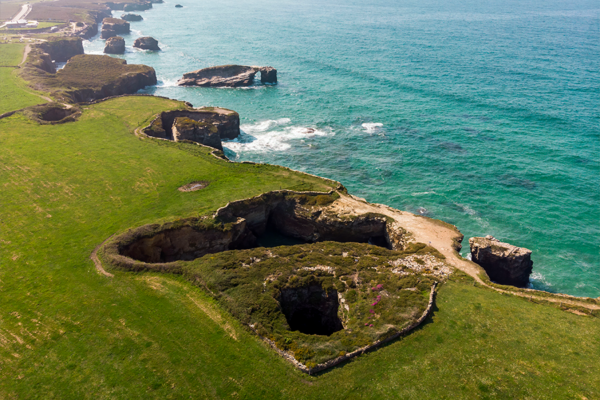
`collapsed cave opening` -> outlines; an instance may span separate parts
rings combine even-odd
[[[47,109],[40,114],[40,119],[44,121],[53,122],[59,121],[75,113],[75,110],[59,107],[52,107]]]
[[[338,314],[339,303],[337,291],[333,290],[325,291],[321,286],[315,285],[292,288],[282,290],[279,300],[283,313],[292,331],[299,331],[306,334],[315,335],[323,335],[328,336],[344,328]]]
[[[119,248],[120,254],[145,263],[161,263],[200,258],[205,255],[224,251],[266,247],[288,246],[326,241],[366,243],[389,249],[393,248],[392,241],[398,242],[398,233],[390,229],[388,222],[384,216],[370,214],[358,215],[351,218],[340,218],[334,214],[327,214],[319,210],[315,211],[304,207],[296,199],[279,195],[266,201],[255,201],[255,204],[237,204],[219,209],[214,220],[206,219],[192,219],[185,221],[178,221],[160,226],[143,227],[132,233],[131,240]]]
[[[249,224],[247,220],[238,221],[230,229],[223,231],[219,229],[200,229],[194,226],[184,226],[173,229],[165,229],[149,237],[144,237],[137,240],[121,249],[121,254],[137,260],[149,263],[162,263],[182,260],[189,261],[208,254],[231,250],[247,249],[259,247],[269,247],[288,246],[326,241],[367,243],[386,248],[391,248],[386,235],[386,222],[370,219],[356,221],[352,224],[345,224],[326,226],[320,226],[315,221],[286,218],[273,211],[274,216],[268,218],[260,224]]]

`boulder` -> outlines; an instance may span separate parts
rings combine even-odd
[[[256,71],[253,67],[234,65],[226,65],[207,68],[198,70],[184,74],[182,78],[176,83],[180,86],[224,87],[234,87],[249,86],[253,84]]]
[[[125,50],[125,39],[119,36],[115,36],[106,40],[105,48],[104,49],[104,53],[111,54],[124,54]]]
[[[143,19],[142,15],[134,14],[128,13],[130,14],[123,14],[121,15],[121,19],[131,22],[142,21]]]
[[[101,38],[106,39],[116,36],[120,34],[126,34],[130,32],[130,23],[122,19],[114,18],[104,18],[102,27]]]
[[[145,50],[159,51],[161,50],[159,46],[158,45],[158,41],[155,39],[151,37],[140,37],[135,40],[133,46],[134,47]]]
[[[172,129],[173,139],[175,142],[187,140],[195,142],[212,147],[217,149],[222,150],[221,140],[218,129],[214,122],[210,119],[197,121],[187,117],[177,117],[174,121]]]
[[[183,6],[179,4],[177,4],[176,3],[175,8],[183,8]]]
[[[501,242],[489,235],[485,237],[474,237],[469,239],[472,261],[484,268],[491,280],[499,284],[510,285],[520,287],[526,287],[529,282],[529,277],[532,271],[531,251],[527,249],[514,246],[510,244]]]
[[[277,83],[277,71],[275,68],[267,66],[268,67],[259,67],[259,69],[261,73],[261,81],[263,84],[266,83]]]

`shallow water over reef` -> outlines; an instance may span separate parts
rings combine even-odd
[[[133,33],[126,36],[128,62],[152,65],[157,71],[159,85],[146,92],[190,101],[195,105],[222,106],[239,111],[245,134],[236,141],[225,144],[229,158],[278,164],[339,180],[356,196],[455,223],[467,237],[491,234],[504,241],[533,250],[533,287],[583,296],[600,296],[600,150],[599,107],[600,102],[599,7],[595,1],[443,1],[335,1],[331,2],[241,1],[198,2],[191,0],[178,0],[183,9],[170,0],[142,13],[144,21],[131,23]],[[179,88],[174,83],[186,72],[209,66],[234,63],[248,65],[271,65],[279,70],[278,86],[257,85],[243,89]],[[131,49],[134,38],[146,35],[156,37],[163,51],[155,53]],[[87,52],[102,52],[103,40],[96,39],[86,45]]]

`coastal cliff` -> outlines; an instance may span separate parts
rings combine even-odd
[[[126,61],[107,56],[79,54],[83,52],[80,38],[63,38],[33,46],[22,72],[23,76],[34,88],[50,93],[57,98],[70,102],[86,102],[117,95],[134,93],[147,86],[156,84],[156,74],[153,68],[143,65],[128,65]],[[64,68],[56,72],[52,59],[69,60]]]
[[[221,140],[226,139],[234,139],[238,137],[240,133],[240,123],[239,114],[231,110],[213,107],[202,107],[204,108],[170,111],[163,112],[156,117],[149,126],[142,130],[146,135],[157,138],[176,141],[191,141],[222,150]]]

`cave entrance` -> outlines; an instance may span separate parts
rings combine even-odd
[[[344,328],[338,316],[339,303],[338,298],[337,291],[333,290],[326,292],[319,286],[310,286],[308,287],[293,288],[283,290],[279,299],[282,310],[292,331],[299,331],[306,334],[315,335],[323,335],[328,336]]]
[[[301,239],[296,238],[289,236],[283,234],[272,226],[273,225],[268,225],[265,231],[260,235],[257,238],[255,247],[267,247],[290,246],[308,243]]]

